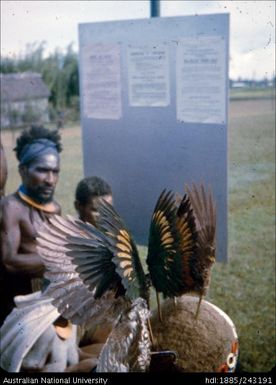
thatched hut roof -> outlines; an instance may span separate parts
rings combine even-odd
[[[41,76],[39,73],[25,72],[24,73],[2,74],[0,78],[1,88],[1,101],[7,101],[12,102],[33,99],[44,98],[48,98],[50,94],[49,89],[43,81]]]

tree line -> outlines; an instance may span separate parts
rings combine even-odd
[[[72,42],[63,52],[57,47],[54,52],[47,55],[45,54],[46,42],[36,42],[27,45],[24,52],[14,57],[1,57],[1,73],[18,73],[27,71],[40,73],[44,81],[50,90],[49,105],[50,120],[56,120],[60,112],[67,112],[69,120],[74,120],[79,119],[79,82],[78,59],[77,53],[73,49]],[[246,79],[238,79],[250,87],[268,87],[268,79],[264,79],[261,83]],[[231,89],[234,85],[234,81],[230,79],[229,83]],[[275,74],[272,83],[275,88]]]
[[[78,60],[77,54],[73,49],[72,43],[67,46],[66,50],[62,52],[60,49],[56,48],[55,51],[45,56],[46,42],[36,43],[27,45],[25,52],[13,57],[1,57],[1,73],[37,72],[41,74],[42,78],[49,89],[51,94],[49,98],[50,107],[49,110],[51,119],[56,120],[56,115],[61,111],[65,111],[70,112],[72,118],[79,118],[79,83]]]

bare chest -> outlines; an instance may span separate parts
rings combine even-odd
[[[24,243],[33,242],[35,239],[39,230],[41,230],[42,226],[45,221],[48,221],[48,216],[45,214],[35,209],[31,208],[25,208],[27,209],[22,212],[22,215],[20,219],[20,224],[19,222],[21,237],[21,243]]]

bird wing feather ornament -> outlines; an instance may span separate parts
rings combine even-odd
[[[103,203],[102,210],[107,210],[103,215],[106,219],[103,224],[106,228],[102,232],[90,225],[69,217],[65,220],[57,216],[51,219],[49,224],[45,225],[38,237],[38,250],[43,259],[46,266],[46,272],[45,277],[51,282],[44,294],[54,297],[53,303],[64,317],[76,323],[90,325],[100,324],[101,320],[108,320],[114,325],[114,329],[105,345],[99,361],[99,368],[103,371],[146,371],[149,365],[151,342],[149,336],[149,328],[148,291],[146,287],[146,280],[135,244],[118,216],[116,221],[115,212]]]
[[[125,300],[123,296],[116,298],[113,290],[106,291],[99,299],[96,295],[96,286],[90,287],[86,284],[77,270],[78,266],[74,264],[70,255],[72,251],[71,242],[71,237],[89,240],[91,241],[91,235],[83,224],[71,217],[66,220],[59,216],[54,216],[49,225],[45,224],[39,233],[37,240],[38,244],[37,248],[43,260],[46,267],[45,278],[49,280],[50,284],[45,291],[45,294],[53,298],[53,303],[58,309],[64,318],[68,319],[77,324],[81,324],[100,323],[103,318],[115,319],[125,306]],[[83,252],[87,251],[84,247],[74,243],[74,246],[78,246]]]
[[[99,312],[106,308],[106,313],[110,312],[114,318],[119,320],[116,324],[117,331],[124,330],[124,321],[127,334],[127,323],[121,314],[132,312],[137,315],[140,327],[143,323],[138,310],[142,306],[129,310],[138,298],[149,305],[149,286],[147,277],[144,273],[135,243],[130,233],[120,217],[111,205],[102,200],[98,206],[99,218],[96,227],[70,217],[66,220],[56,216],[44,228],[39,234],[38,241],[39,245],[38,249],[46,265],[46,277],[52,282],[47,292],[54,297],[54,303],[63,316],[79,323],[86,321],[92,317],[97,318]],[[194,186],[185,188],[187,192],[181,200],[176,201],[172,192],[164,190],[158,200],[152,215],[149,234],[147,263],[151,282],[157,293],[162,293],[166,297],[175,297],[190,292],[195,292],[202,298],[208,288],[211,264],[214,262],[215,210],[211,194],[206,192],[205,188]],[[139,351],[139,339],[134,338],[127,350],[135,349]],[[110,357],[112,349],[106,346],[102,358],[105,362]],[[126,365],[128,369],[138,368],[134,365]],[[125,365],[123,357],[119,363]],[[117,339],[113,336],[109,343]],[[151,327],[148,321],[149,333]]]
[[[188,274],[190,283],[190,287],[187,288],[186,292],[190,292],[197,293],[200,297],[196,313],[196,318],[198,317],[200,305],[203,297],[207,292],[210,282],[211,269],[215,261],[216,249],[215,245],[216,225],[216,211],[214,201],[211,192],[206,190],[203,185],[197,186],[193,184],[192,187],[186,186],[186,190],[194,213],[194,224],[196,235],[195,253],[191,254],[189,262],[190,273]]]
[[[148,291],[145,274],[141,263],[136,245],[130,233],[122,220],[111,205],[102,200],[101,205],[99,208],[99,216],[98,227],[106,236],[108,240],[108,245],[109,249],[113,255],[112,264],[116,267],[116,271],[121,278],[121,282],[126,291],[125,295],[132,300],[133,300],[139,297],[145,298],[148,302]]]
[[[197,237],[196,258],[192,259],[191,268],[191,274],[194,280],[194,284],[193,291],[194,291],[201,295],[205,295],[209,284],[211,268],[215,261],[215,255],[216,251],[215,246],[216,218],[216,212],[214,203],[211,192],[206,190],[202,184],[198,189],[194,184],[191,188],[186,185],[186,190],[188,194],[194,214],[196,231]]]
[[[147,321],[149,317],[149,311],[147,303],[143,298],[138,298],[132,302],[129,308],[122,312],[115,323],[114,327],[109,336],[107,341],[102,350],[99,359],[99,363],[97,367],[97,372],[118,372],[141,371],[146,371],[150,363],[150,342]]]
[[[164,190],[161,194],[154,210],[151,221],[149,238],[147,262],[152,283],[157,292],[161,292],[166,296],[176,296],[181,285],[181,256],[178,245],[180,240],[178,230],[176,224],[176,214],[177,210],[172,193]]]

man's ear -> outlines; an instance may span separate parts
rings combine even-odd
[[[80,205],[79,201],[75,200],[74,202],[74,206],[77,212],[79,213],[80,211]]]
[[[26,176],[27,172],[27,167],[24,165],[19,165],[18,168],[19,173],[21,177],[22,178]]]

